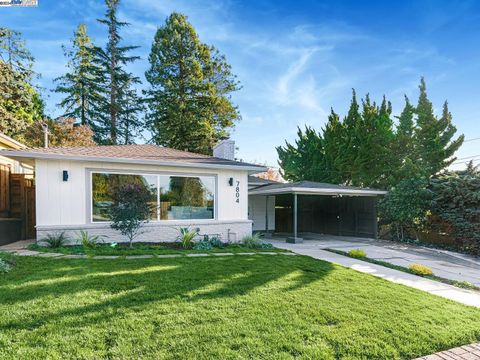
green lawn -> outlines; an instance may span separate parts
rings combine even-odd
[[[214,253],[231,252],[235,253],[244,252],[290,252],[287,250],[273,248],[265,249],[256,249],[248,248],[239,244],[230,244],[220,248],[214,248],[207,250],[183,249],[179,243],[168,243],[148,244],[134,243],[131,248],[126,244],[118,244],[114,249],[108,244],[97,245],[95,249],[84,248],[82,245],[66,246],[55,248],[40,246],[35,243],[28,246],[28,249],[41,252],[59,253],[66,254],[84,254],[91,255],[114,256],[143,255],[160,255],[177,254],[200,253]]]
[[[377,359],[411,358],[479,340],[480,336],[480,310],[469,307],[345,268],[302,256],[253,255],[249,256],[131,260],[56,259],[25,257],[17,258],[17,268],[5,275],[0,275],[0,359],[97,359],[101,358],[124,359],[138,358],[159,359],[227,359],[250,358],[277,359],[301,358],[310,359],[360,358]]]

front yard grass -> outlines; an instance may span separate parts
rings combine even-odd
[[[302,256],[284,256],[254,255],[245,256],[127,260],[59,259],[32,257],[17,257],[15,269],[0,276],[0,359],[97,359],[101,358],[122,359],[138,358],[161,359],[235,359],[242,358],[287,359],[293,358],[318,359],[408,359],[480,340],[480,310],[329,263]]]
[[[83,254],[95,256],[118,256],[141,255],[162,255],[177,254],[200,253],[216,253],[229,252],[233,253],[248,252],[289,252],[286,250],[273,248],[265,249],[254,249],[245,247],[240,244],[229,244],[220,248],[214,248],[207,250],[183,249],[180,243],[176,242],[164,243],[151,244],[133,243],[131,248],[126,244],[119,244],[114,248],[107,244],[100,244],[95,248],[85,248],[81,245],[67,246],[52,248],[39,245],[35,243],[28,246],[28,250],[43,252],[69,254]]]

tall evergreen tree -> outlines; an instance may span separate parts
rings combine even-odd
[[[384,97],[380,106],[377,106],[375,102],[371,103],[368,93],[362,104],[363,110],[359,122],[355,129],[355,139],[358,146],[353,164],[351,178],[352,184],[359,186],[372,186],[384,188],[388,186],[388,177],[392,162],[391,144],[393,140],[393,123],[391,119],[391,105]]]
[[[23,131],[33,122],[39,120],[43,117],[43,111],[44,107],[43,102],[37,91],[30,83],[35,75],[32,69],[34,59],[26,47],[20,33],[7,28],[0,27],[0,92],[2,95],[0,98],[0,131],[19,140]]]
[[[361,116],[360,111],[360,107],[357,100],[355,90],[352,88],[352,98],[347,115],[343,120],[342,132],[337,134],[341,137],[341,141],[338,142],[339,150],[336,155],[335,162],[335,167],[345,176],[341,176],[347,184],[350,183],[351,178],[351,174],[354,170],[352,166],[357,156],[358,150],[361,145],[357,136],[358,126],[360,126]]]
[[[125,88],[121,92],[121,98],[120,100],[123,105],[123,111],[119,114],[118,121],[118,144],[130,144],[134,143],[136,138],[141,135],[141,131],[144,126],[144,120],[140,117],[144,110],[144,104],[142,100],[135,89],[130,86],[130,84],[126,84]]]
[[[81,125],[89,125],[94,131],[96,128],[96,107],[98,95],[101,90],[96,80],[97,70],[93,62],[93,44],[90,38],[87,34],[87,29],[85,24],[80,24],[75,31],[71,49],[63,47],[65,56],[69,59],[67,66],[69,72],[55,80],[58,84],[54,91],[58,93],[66,94],[64,99],[57,105],[65,109],[64,117],[72,117],[80,121]]]
[[[94,47],[94,62],[97,67],[97,80],[102,90],[99,94],[99,98],[96,106],[96,116],[99,122],[98,126],[95,129],[95,139],[97,143],[108,144],[117,144],[119,141],[119,117],[123,116],[127,110],[127,96],[121,92],[129,90],[131,86],[140,82],[139,78],[130,73],[125,70],[126,65],[139,59],[139,56],[129,56],[128,53],[139,46],[120,46],[122,38],[120,35],[120,29],[130,24],[117,20],[117,12],[119,0],[106,0],[107,10],[104,19],[97,20],[108,27],[108,41],[105,48],[98,47]]]
[[[456,128],[452,123],[452,118],[448,108],[447,102],[444,103],[442,115],[439,119],[434,115],[433,106],[427,96],[425,80],[422,78],[419,88],[420,92],[418,103],[415,112],[417,116],[414,139],[415,153],[415,159],[421,166],[426,171],[427,175],[432,175],[445,168],[455,161],[454,154],[463,143],[464,136],[460,135],[457,139],[452,139],[456,132]]]
[[[286,179],[292,181],[308,180],[317,181],[327,181],[330,174],[326,168],[323,144],[323,138],[313,128],[306,127],[304,132],[298,127],[297,134],[298,138],[293,146],[286,141],[285,147],[277,147],[277,151],[279,155],[279,163],[281,167],[281,175]]]
[[[340,122],[337,115],[332,111],[325,128],[319,134],[310,128],[304,133],[299,130],[298,139],[294,145],[286,143],[285,147],[277,147],[279,162],[285,178],[292,180],[304,180],[323,181],[361,186],[369,186],[381,188],[388,188],[394,186],[404,179],[427,179],[449,165],[454,161],[453,155],[463,141],[463,135],[452,141],[456,130],[452,123],[452,118],[446,102],[441,117],[437,118],[433,113],[433,107],[426,94],[424,82],[422,78],[418,107],[412,106],[407,98],[397,126],[394,131],[391,104],[384,97],[380,106],[370,100],[368,94],[362,102],[361,111],[354,91],[347,116]],[[308,164],[319,169],[308,169]]]
[[[225,58],[212,47],[201,43],[193,27],[188,21],[186,16],[178,13],[172,13],[167,19],[165,25],[158,29],[153,42],[149,58],[150,67],[145,75],[151,87],[146,91],[149,110],[148,123],[154,135],[153,139],[157,144],[174,148],[207,154],[211,154],[213,145],[222,137],[228,135],[228,131],[240,117],[237,107],[232,104],[230,94],[240,88]]]

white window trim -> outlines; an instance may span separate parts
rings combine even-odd
[[[86,180],[87,214],[88,224],[108,224],[112,222],[108,221],[93,221],[93,220],[92,173],[130,175],[153,176],[157,176],[157,219],[148,221],[152,223],[182,223],[189,224],[193,221],[197,221],[214,222],[218,220],[218,174],[202,173],[188,173],[164,171],[145,171],[127,170],[94,168],[87,168]],[[160,176],[167,176],[190,177],[209,177],[214,178],[214,210],[212,219],[160,219]]]

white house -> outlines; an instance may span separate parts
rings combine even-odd
[[[47,233],[64,232],[72,239],[78,237],[79,230],[87,230],[91,235],[99,234],[107,236],[108,241],[125,241],[119,232],[110,229],[108,210],[111,200],[111,187],[120,182],[132,182],[145,184],[151,193],[151,200],[154,210],[137,241],[148,242],[175,241],[179,227],[199,228],[200,234],[218,234],[223,240],[236,241],[252,233],[252,221],[248,217],[248,175],[265,171],[265,167],[223,158],[228,157],[233,159],[234,141],[224,140],[215,147],[214,152],[219,157],[213,157],[150,145],[131,145],[1,150],[1,155],[33,165],[35,169],[36,193],[36,227],[37,239],[43,239]]]
[[[0,155],[34,166],[36,186],[36,229],[37,239],[41,239],[50,233],[64,232],[73,240],[78,237],[79,230],[87,230],[90,234],[107,236],[107,241],[125,241],[119,232],[111,230],[109,220],[109,207],[112,203],[112,189],[115,184],[129,182],[146,185],[151,194],[152,213],[143,233],[135,241],[148,242],[175,241],[180,226],[198,229],[200,234],[217,235],[225,241],[238,241],[255,231],[268,231],[292,236],[293,241],[301,241],[299,234],[315,233],[369,237],[376,237],[377,231],[376,198],[386,191],[314,182],[282,183],[260,179],[250,175],[266,171],[265,167],[234,160],[235,144],[231,139],[221,141],[214,149],[214,157],[149,145],[128,145],[0,150]]]

